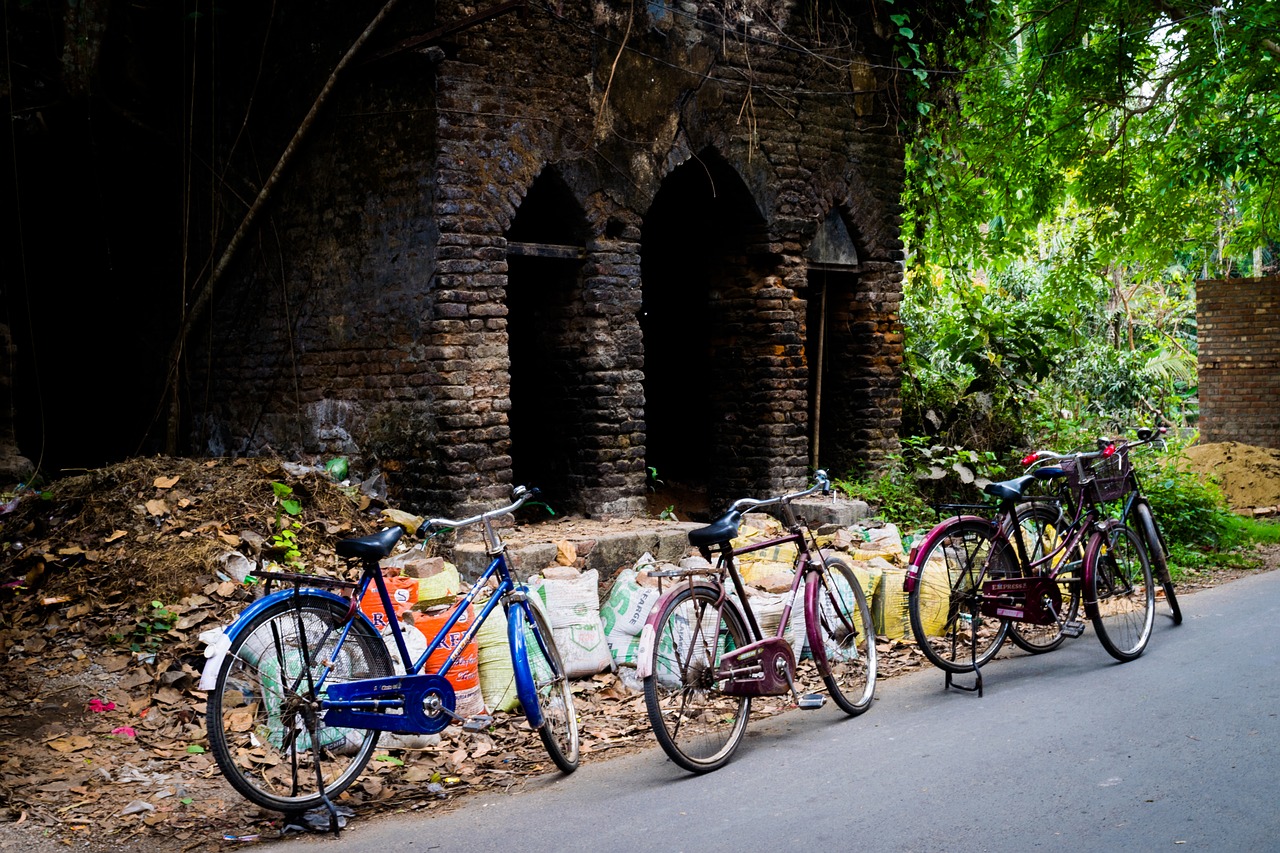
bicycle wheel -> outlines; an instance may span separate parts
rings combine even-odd
[[[874,695],[877,663],[874,629],[870,611],[860,584],[850,567],[837,557],[827,556],[821,571],[810,573],[806,579],[805,613],[809,644],[828,691],[837,705],[849,715],[859,715],[870,707]]]
[[[1041,571],[1055,570],[1058,589],[1057,600],[1049,602],[1057,618],[1052,624],[1043,625],[1020,621],[1010,621],[1010,639],[1020,648],[1032,654],[1048,652],[1060,646],[1067,636],[1063,631],[1064,626],[1078,618],[1081,595],[1082,567],[1084,548],[1078,544],[1071,552],[1055,556],[1051,565],[1043,565]],[[1068,523],[1057,504],[1034,502],[1018,506],[1017,514],[1029,560],[1034,564],[1052,554],[1060,547]]]
[[[1152,511],[1146,500],[1141,498],[1135,501],[1133,509],[1136,531],[1143,542],[1150,560],[1153,576],[1162,586],[1165,595],[1165,599],[1171,610],[1174,624],[1181,624],[1182,618],[1167,560],[1167,553]]]
[[[325,688],[316,693],[315,683],[324,676],[324,685],[392,675],[391,661],[382,639],[364,620],[354,619],[340,644],[348,614],[347,605],[331,598],[305,594],[266,607],[232,642],[207,701],[209,740],[216,762],[229,783],[246,798],[264,808],[293,814],[321,806],[326,798],[333,799],[359,777],[378,743],[378,731],[326,726],[322,714],[316,710]],[[324,661],[332,667],[325,676]]]
[[[524,647],[542,718],[538,732],[549,755],[560,770],[568,774],[577,768],[579,759],[579,741],[578,722],[569,679],[554,639],[551,627],[543,613],[536,607],[525,602],[517,605],[518,610],[512,613],[513,618],[521,618],[520,613],[529,620],[524,625]]]
[[[1142,654],[1150,638],[1154,619],[1154,586],[1146,551],[1138,537],[1130,528],[1115,521],[1104,530],[1094,534],[1086,554],[1086,589],[1085,606],[1100,641],[1109,654],[1121,661],[1129,661]]]
[[[1016,573],[1006,545],[998,541],[995,527],[991,522],[975,517],[958,517],[944,522],[932,531],[916,554],[912,567],[918,576],[907,598],[912,633],[923,653],[938,668],[955,673],[971,671],[989,661],[1003,644],[1009,630],[1007,621],[980,613],[982,583],[987,579],[1014,577]]]
[[[644,682],[647,713],[659,743],[674,763],[694,773],[713,771],[726,764],[744,737],[750,709],[750,698],[722,693],[723,679],[716,673],[722,655],[750,643],[748,632],[735,606],[726,599],[719,606],[720,591],[706,585],[680,589],[668,599],[657,620],[652,652],[652,667]]]

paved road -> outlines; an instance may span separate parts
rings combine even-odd
[[[479,796],[451,815],[358,820],[337,841],[315,836],[273,844],[273,849],[371,851],[547,851],[749,851],[811,849],[827,851],[1089,851],[1280,850],[1280,571],[1186,596],[1182,627],[1161,616],[1145,656],[1124,666],[1111,661],[1090,631],[1050,655],[999,660],[986,668],[986,696],[942,691],[942,673],[929,671],[881,683],[875,706],[861,718],[847,719],[831,707],[753,723],[733,763],[717,773],[695,778],[678,769],[658,750],[583,767],[571,777],[554,777],[526,794]],[[522,827],[521,839],[504,837],[508,827]]]

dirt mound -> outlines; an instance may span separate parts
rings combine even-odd
[[[1247,445],[1235,442],[1223,442],[1197,445],[1188,448],[1183,452],[1196,472],[1215,478],[1232,508],[1240,512],[1280,505],[1280,450]]]

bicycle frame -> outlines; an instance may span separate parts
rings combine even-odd
[[[453,711],[454,689],[446,677],[496,607],[525,602],[528,589],[515,583],[501,543],[494,537],[490,550],[494,556],[486,571],[474,582],[416,660],[411,659],[399,619],[388,619],[391,635],[406,674],[326,685],[334,665],[325,663],[311,687],[315,693],[326,693],[319,703],[327,725],[414,734],[434,734],[444,729],[452,719],[462,720]],[[228,632],[231,642],[256,614],[281,600],[303,595],[317,595],[338,601],[348,608],[348,617],[331,655],[336,661],[356,619],[371,624],[359,606],[372,582],[386,613],[395,613],[391,596],[376,560],[364,560],[362,579],[355,585],[335,580],[328,585],[353,589],[349,599],[327,589],[297,585],[268,594],[250,605]],[[449,640],[451,632],[493,578],[497,584],[489,598],[437,670],[431,673],[422,672],[428,660]],[[536,729],[544,722],[537,702],[523,701],[537,692],[527,665],[514,666],[517,694],[521,698],[530,727]],[[511,617],[508,621],[508,638],[514,659],[526,660],[524,628],[533,631],[536,642],[547,648],[534,621]],[[317,578],[279,573],[279,578],[317,582]]]
[[[1093,527],[1100,521],[1096,507],[1070,504],[1075,516],[1068,522],[1064,535],[1053,549],[1033,560],[1026,547],[1022,525],[1018,522],[1016,506],[1023,503],[1041,502],[1062,504],[1056,497],[1033,497],[1000,500],[994,519],[976,515],[957,516],[950,520],[982,522],[991,525],[995,542],[1001,547],[993,549],[988,559],[1011,550],[1020,578],[1008,580],[1037,579],[1055,581],[1065,568],[1075,565],[1060,558],[1087,544]],[[918,580],[919,566],[911,558],[903,589],[910,594]],[[991,614],[1016,621],[1033,621],[1025,619],[1026,612],[1010,607]],[[934,543],[929,536],[913,550],[929,551]],[[943,521],[934,527],[938,535],[947,535]],[[980,602],[986,598],[982,593],[978,593]],[[1087,589],[1087,577],[1081,579]]]
[[[657,627],[655,621],[664,609],[666,601],[686,585],[691,590],[698,584],[712,588],[718,593],[717,616],[729,600],[721,575],[728,574],[739,603],[733,604],[744,618],[753,642],[739,651],[748,652],[767,644],[773,644],[788,661],[788,668],[794,672],[795,662],[791,647],[782,640],[793,614],[800,584],[809,581],[811,574],[821,571],[823,557],[821,548],[814,539],[812,551],[806,533],[813,534],[796,517],[790,505],[791,499],[816,492],[816,487],[807,491],[762,501],[744,499],[731,506],[731,513],[739,508],[757,509],[776,505],[782,507],[783,523],[788,530],[787,534],[733,548],[722,545],[710,580],[699,580],[709,573],[705,570],[681,569],[655,573],[661,583],[662,578],[682,578],[685,584],[676,584],[662,596],[652,609],[644,631],[651,641]],[[798,550],[793,564],[795,571],[775,634],[766,638],[748,599],[748,595],[735,561],[736,557],[790,543],[796,544]],[[767,674],[766,679],[769,683],[756,695],[768,695],[792,689],[789,680],[784,686],[774,680],[773,674]],[[827,675],[828,663],[819,641],[814,657],[821,673]],[[638,677],[647,677],[647,646],[642,640]],[[711,547],[702,547],[703,555],[710,563]],[[731,680],[735,672],[727,671],[723,674]]]

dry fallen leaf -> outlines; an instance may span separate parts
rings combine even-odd
[[[88,748],[93,745],[93,741],[87,737],[79,735],[73,735],[65,737],[61,737],[51,741],[48,744],[51,748],[59,752],[66,753],[70,753],[82,750]]]
[[[180,475],[174,475],[172,476],[160,476],[155,479],[153,485],[159,489],[168,489],[175,485],[180,479]]]
[[[145,506],[147,511],[152,515],[158,517],[166,515],[169,511],[167,503],[162,499],[153,499],[146,502]]]

